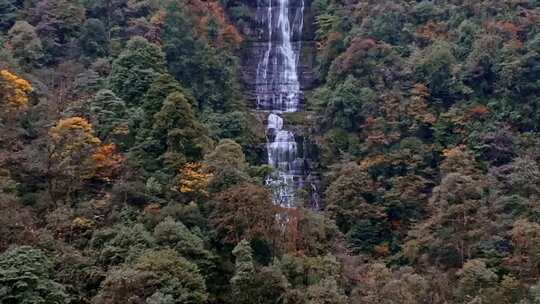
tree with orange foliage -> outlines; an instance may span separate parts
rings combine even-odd
[[[89,177],[96,178],[104,181],[109,182],[119,175],[120,171],[123,158],[121,155],[116,152],[116,144],[104,144],[97,148],[91,156],[90,155]]]
[[[538,266],[540,263],[540,225],[536,222],[531,222],[526,219],[521,219],[516,221],[510,233],[513,246],[514,244],[514,256],[506,261],[508,264],[518,272],[532,277],[537,278],[540,273]]]
[[[438,39],[442,39],[442,40],[446,39],[447,31],[447,25],[443,23],[434,21],[430,19],[427,23],[417,29],[415,35],[422,44],[428,44]]]
[[[189,15],[195,17],[190,19],[194,25],[194,28],[198,36],[201,37],[207,41],[213,46],[218,48],[235,49],[239,47],[243,40],[240,34],[234,25],[230,24],[226,19],[224,10],[220,3],[214,0],[210,1],[194,0],[189,0],[186,5]]]
[[[49,148],[48,171],[51,176],[51,180],[49,189],[52,197],[59,195],[64,192],[64,194],[71,194],[83,181],[90,180],[97,180],[109,182],[119,175],[123,159],[121,155],[117,153],[115,144],[102,144],[100,139],[94,135],[94,131],[92,125],[85,119],[81,117],[72,117],[60,120],[49,132],[50,143]]]
[[[79,117],[71,117],[69,118],[61,119],[55,126],[50,129],[49,134],[51,141],[51,156],[58,158],[62,158],[69,157],[80,151],[99,145],[101,142],[94,134],[92,126],[85,118]]]
[[[437,118],[436,117],[429,108],[428,99],[430,95],[429,89],[423,84],[415,84],[411,90],[411,97],[406,102],[404,110],[406,114],[414,119],[414,124],[409,128],[414,129],[418,128],[418,124],[428,124],[430,125],[436,122]]]
[[[233,25],[227,25],[220,31],[220,35],[221,39],[220,40],[221,44],[231,46],[231,48],[236,49],[238,48],[243,41],[243,38],[238,31]]]
[[[279,223],[282,227],[279,241],[275,243],[280,246],[279,251],[302,256],[314,256],[328,254],[336,244],[343,241],[343,236],[340,232],[334,221],[322,214],[308,209],[285,209],[280,211],[281,216],[278,218],[282,219]]]
[[[244,183],[233,187],[219,194],[216,199],[215,208],[211,217],[211,222],[224,242],[235,244],[244,239],[250,240],[257,239],[272,240],[275,231],[276,219],[278,212],[278,207],[273,204],[269,190],[261,186],[248,183]]]
[[[29,100],[28,95],[33,89],[29,82],[21,78],[7,70],[0,70],[0,100],[2,101],[0,104],[0,108],[4,108],[8,111],[12,109],[22,109],[26,108]]]

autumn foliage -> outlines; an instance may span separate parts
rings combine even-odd
[[[237,29],[226,18],[224,10],[220,3],[214,0],[207,1],[201,0],[187,0],[186,5],[192,17],[193,15],[193,24],[194,22],[196,32],[207,40],[212,41],[216,47],[237,49],[243,40]],[[211,35],[217,35],[213,41]]]
[[[2,100],[2,104],[7,105],[8,109],[23,109],[27,107],[28,101],[28,95],[33,89],[29,82],[6,70],[0,70],[0,97]]]
[[[121,155],[116,152],[117,148],[115,144],[105,144],[98,147],[90,157],[91,161],[91,171],[90,176],[109,182],[119,175],[123,159]]]
[[[273,233],[276,223],[277,206],[272,203],[269,190],[259,186],[247,183],[233,187],[219,194],[216,199],[216,204],[211,221],[217,231],[222,235],[224,242],[236,244],[243,239],[247,239],[251,240],[259,238],[270,240],[273,238]]]
[[[65,157],[89,147],[95,147],[101,143],[100,139],[95,136],[91,124],[85,119],[81,117],[71,117],[69,118],[61,119],[55,126],[50,129],[49,133],[52,143],[54,146],[53,157]]]
[[[540,304],[540,32],[539,0],[151,0],[0,0],[0,303],[187,304]],[[303,92],[298,113],[279,113],[297,141],[294,165],[290,168],[298,185],[293,208],[280,206],[273,199],[265,142],[274,138],[265,129],[268,113],[254,110],[253,78],[271,43],[268,89],[282,90],[269,81],[282,66],[280,26],[286,25],[283,13],[288,13],[291,45],[296,53],[298,81]],[[267,20],[272,19],[274,31],[269,43]]]
[[[52,176],[49,185],[49,190],[54,198],[61,197],[65,195],[69,196],[80,187],[83,182],[93,179],[107,182],[111,182],[120,172],[123,157],[116,152],[116,145],[112,144],[102,144],[101,140],[95,136],[92,126],[85,118],[79,117],[72,117],[59,120],[56,125],[49,130],[49,153],[47,170]]]
[[[204,166],[200,163],[188,163],[180,169],[177,179],[178,181],[177,190],[182,193],[188,194],[193,193],[198,194],[207,195],[208,193],[206,189],[213,175],[213,174],[205,172]]]

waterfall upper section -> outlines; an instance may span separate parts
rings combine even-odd
[[[264,51],[257,63],[255,89],[257,109],[276,113],[283,112],[297,112],[303,96],[300,87],[298,68],[299,59],[302,45],[302,35],[304,15],[304,0],[260,0],[257,9],[257,18],[262,25],[263,35],[266,43]]]

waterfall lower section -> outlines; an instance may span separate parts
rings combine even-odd
[[[266,184],[272,188],[274,202],[288,208],[297,207],[297,190],[309,186],[316,192],[315,184],[309,183],[309,168],[303,143],[299,143],[297,137],[293,131],[285,127],[283,117],[285,113],[297,112],[301,110],[304,97],[302,92],[300,78],[305,71],[299,67],[304,19],[304,0],[258,0],[256,10],[256,23],[255,34],[258,40],[252,43],[249,62],[255,63],[256,67],[252,74],[246,77],[246,82],[251,85],[254,102],[257,111],[267,114],[267,142],[266,146],[268,163],[275,171],[266,178]],[[312,198],[311,205],[317,207],[318,202]]]
[[[267,132],[267,149],[268,163],[275,171],[267,177],[266,183],[273,189],[273,198],[274,202],[289,208],[294,207],[296,190],[303,186],[304,173],[304,159],[299,157],[298,152],[298,146],[294,134],[290,131],[283,129],[283,118],[271,112],[268,117]]]

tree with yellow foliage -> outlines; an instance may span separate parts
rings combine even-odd
[[[32,87],[29,82],[23,79],[11,72],[7,70],[0,69],[0,125],[3,129],[0,133],[0,147],[6,147],[4,148],[14,147],[14,143],[17,142],[17,138],[20,134],[20,130],[18,123],[20,115],[24,113],[29,101],[29,97],[28,94],[32,91]]]
[[[33,89],[29,82],[21,78],[7,70],[0,70],[0,108],[4,108],[8,111],[12,109],[22,109],[26,108],[29,100],[28,95]]]
[[[92,126],[85,118],[79,117],[71,117],[69,118],[62,119],[49,131],[52,147],[52,156],[64,158],[74,154],[89,147],[100,145],[101,141],[94,134]]]
[[[178,180],[177,184],[176,189],[180,192],[187,195],[198,195],[207,196],[208,192],[206,189],[209,183],[213,176],[213,174],[205,172],[202,163],[188,163],[179,170],[179,173],[177,179]]]
[[[100,139],[95,136],[92,126],[87,120],[81,117],[72,117],[59,120],[55,126],[50,129],[49,134],[49,140],[47,170],[49,177],[49,192],[54,202],[63,197],[67,200],[80,185],[82,181],[93,175],[88,167],[91,162],[92,156],[101,143]]]

